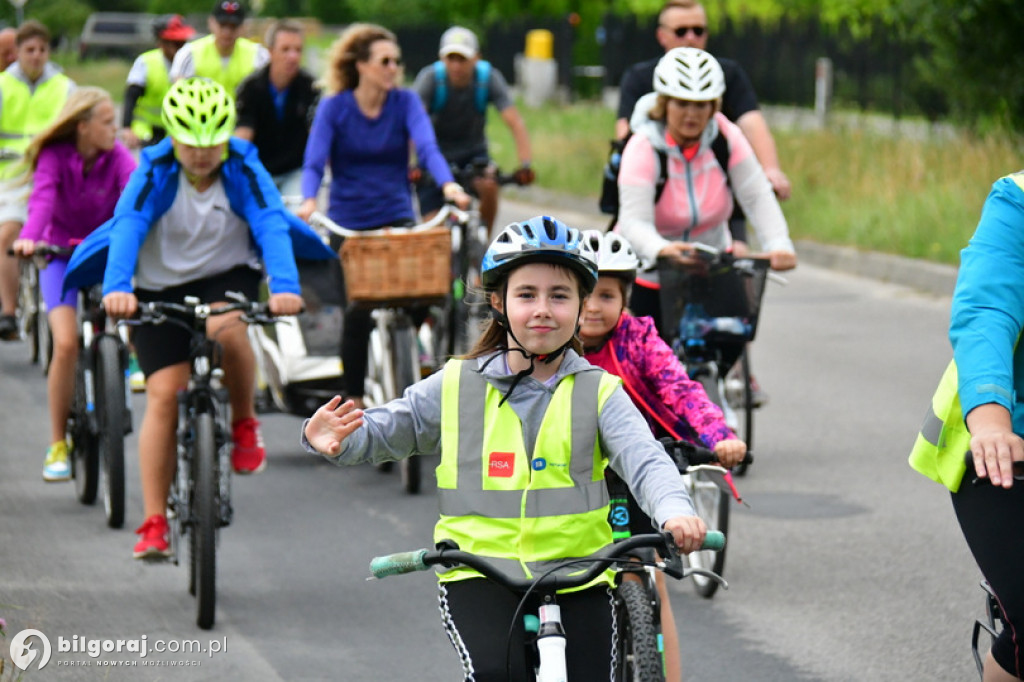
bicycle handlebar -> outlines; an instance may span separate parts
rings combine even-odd
[[[354,237],[377,236],[382,237],[392,232],[416,232],[432,229],[442,224],[451,215],[461,222],[469,221],[468,213],[447,202],[432,219],[416,225],[404,227],[400,226],[363,230],[354,230],[340,226],[322,212],[314,211],[310,216],[309,221],[310,225],[324,229],[343,237]]]
[[[677,440],[669,437],[665,437],[658,440],[676,463],[680,473],[685,473],[692,466],[709,465],[707,464],[719,465],[718,456],[711,450],[698,444],[682,440]],[[748,450],[740,463],[750,465],[753,461],[753,453]]]
[[[6,252],[8,256],[17,256],[26,258],[52,256],[67,256],[74,252],[74,246],[65,247],[61,247],[43,243],[37,243],[32,254],[25,256],[18,255],[12,248],[8,248]]]
[[[667,532],[636,535],[604,547],[588,557],[577,560],[572,563],[590,563],[590,567],[581,573],[571,576],[549,573],[536,578],[512,578],[480,556],[451,547],[446,547],[443,543],[435,550],[422,549],[376,557],[370,562],[370,570],[374,577],[379,579],[394,575],[426,570],[430,567],[438,564],[450,567],[461,565],[475,569],[485,576],[512,591],[520,593],[536,588],[555,590],[576,588],[591,582],[610,565],[622,561],[638,548],[657,548],[662,556],[673,556],[678,554],[671,533]],[[702,549],[718,551],[725,547],[725,536],[721,532],[712,530],[707,532]]]
[[[212,317],[242,310],[241,320],[249,324],[263,325],[275,323],[276,317],[270,311],[268,302],[249,301],[243,295],[228,291],[228,297],[235,299],[235,302],[215,307],[207,303],[201,303],[190,297],[183,303],[157,301],[151,302],[140,302],[138,316],[129,320],[123,320],[119,323],[135,326],[150,324],[157,325],[168,321],[190,329],[194,324]],[[180,319],[183,315],[187,320]]]

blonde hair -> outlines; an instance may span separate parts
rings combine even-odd
[[[372,44],[378,41],[385,40],[397,44],[397,39],[394,33],[378,25],[365,23],[356,23],[348,27],[330,47],[327,59],[328,64],[324,79],[327,93],[332,94],[356,88],[359,83],[359,75],[356,66],[357,61],[368,61]]]
[[[100,87],[85,86],[74,89],[55,121],[32,139],[24,153],[23,162],[30,174],[36,170],[39,153],[45,148],[58,142],[77,141],[77,124],[90,120],[99,104],[112,101],[110,94]]]
[[[658,94],[655,103],[648,112],[648,118],[654,121],[659,121],[664,122],[666,119],[668,102],[673,98],[663,94]],[[721,102],[721,97],[712,101],[713,105],[712,115],[720,110]]]

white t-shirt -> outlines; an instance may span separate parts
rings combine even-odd
[[[149,232],[140,250],[135,280],[137,288],[156,291],[220,274],[242,264],[259,270],[260,266],[247,223],[231,209],[220,177],[205,192],[198,192],[187,180],[183,172],[179,172],[179,190],[168,212],[159,218]]]

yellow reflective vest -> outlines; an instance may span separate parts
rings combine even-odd
[[[922,427],[909,458],[909,462],[912,468],[931,479],[944,485],[953,492],[957,491],[966,470],[965,456],[969,450],[971,437],[964,420],[958,394],[957,371],[955,361],[950,361],[933,396]]]
[[[55,120],[74,86],[74,82],[62,73],[56,72],[32,86],[8,70],[0,73],[0,148],[20,155],[27,147],[32,137],[41,132]],[[0,160],[0,179],[11,179],[21,172],[21,164],[16,160]]]
[[[440,515],[434,534],[435,541],[454,540],[460,548],[483,556],[510,574],[531,577],[562,565],[573,558],[586,556],[613,542],[608,521],[608,495],[604,477],[607,461],[598,444],[598,419],[601,409],[621,380],[597,368],[569,375],[558,383],[541,423],[531,459],[527,453],[521,420],[507,403],[500,405],[503,395],[478,372],[456,359],[446,363],[442,385],[442,455],[436,470]],[[440,573],[442,583],[481,576],[472,569],[459,567]],[[582,570],[578,564],[559,569],[568,574]],[[590,584],[610,582],[608,572]]]
[[[218,82],[234,97],[237,87],[248,75],[254,71],[259,44],[244,38],[238,38],[226,66],[215,44],[213,35],[207,35],[190,43],[196,76],[209,78]]]
[[[134,107],[131,128],[134,134],[141,140],[152,140],[154,128],[163,128],[161,116],[162,102],[170,86],[169,67],[161,49],[154,49],[139,55],[146,67],[146,80],[144,92],[137,100]]]

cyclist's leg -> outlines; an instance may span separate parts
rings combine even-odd
[[[78,348],[78,332],[76,315],[77,293],[72,291],[62,296],[62,282],[67,263],[65,259],[56,259],[39,273],[39,287],[48,311],[48,320],[52,336],[52,358],[47,377],[47,387],[51,426],[51,444],[65,440],[67,420],[73,396]]]
[[[511,651],[512,680],[525,680],[525,636],[521,616],[534,611],[529,609],[519,615],[519,622],[510,628],[510,622],[515,613],[519,598],[504,588],[484,579],[472,579],[439,584],[439,605],[445,630],[461,661],[465,679],[479,682],[508,680],[506,662]],[[578,679],[595,679],[583,677]]]
[[[605,585],[592,588],[558,596],[567,641],[566,661],[570,679],[585,680],[598,680],[611,679],[612,669],[614,614],[614,594]]]
[[[493,231],[498,209],[499,186],[495,179],[487,176],[482,176],[474,179],[473,190],[479,198],[479,210],[481,223],[487,227],[489,235],[494,236]]]
[[[0,224],[0,314],[7,316],[13,316],[16,310],[18,287],[19,266],[17,257],[7,255],[7,251],[11,248],[21,229],[23,222],[9,220]]]
[[[207,334],[222,346],[221,364],[224,371],[224,384],[228,391],[233,423],[248,418],[255,418],[255,357],[249,340],[247,326],[239,321],[241,312],[211,317],[207,323]],[[201,301],[213,303],[229,303],[227,292],[238,292],[254,302],[259,296],[260,274],[249,267],[238,267],[196,283],[202,290]]]
[[[968,473],[957,492],[952,495],[953,503],[962,531],[983,575],[989,583],[998,601],[1005,620],[1003,631],[993,644],[985,669],[984,680],[989,681],[1024,679],[1024,644],[1021,640],[1024,628],[1024,586],[1019,579],[1024,565],[1024,538],[1012,521],[1024,518],[1024,482],[1016,481],[1013,488],[1006,490],[983,482],[973,486]],[[1011,520],[1009,524],[992,521],[995,519]]]

